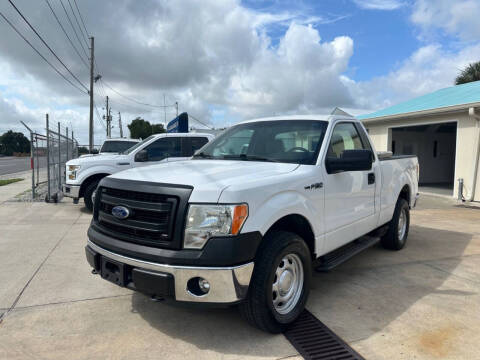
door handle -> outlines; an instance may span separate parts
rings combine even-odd
[[[369,173],[368,176],[368,185],[376,183],[375,182],[375,174],[373,173]]]

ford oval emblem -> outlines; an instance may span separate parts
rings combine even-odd
[[[112,212],[111,212],[113,216],[119,219],[124,219],[128,218],[130,214],[130,210],[127,207],[123,206],[116,206],[112,208]]]

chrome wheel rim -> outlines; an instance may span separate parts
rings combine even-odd
[[[303,289],[304,278],[303,263],[297,254],[289,254],[284,256],[277,266],[274,277],[272,287],[272,296],[274,309],[280,314],[287,314],[293,310],[297,304]]]
[[[405,209],[402,208],[399,216],[398,225],[397,232],[398,230],[398,239],[402,241],[405,235],[407,226],[407,217]]]

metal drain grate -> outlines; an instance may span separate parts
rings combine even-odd
[[[319,320],[308,311],[306,309],[296,321],[284,334],[289,341],[306,360],[366,360],[328,328]]]

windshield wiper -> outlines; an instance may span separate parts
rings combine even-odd
[[[241,154],[237,156],[227,157],[230,158],[237,158],[241,160],[248,161],[256,161],[275,162],[280,162],[274,159],[260,156],[254,155]]]
[[[211,155],[204,153],[206,152],[201,152],[199,153],[194,155],[193,158],[199,158],[210,159],[215,158]]]

